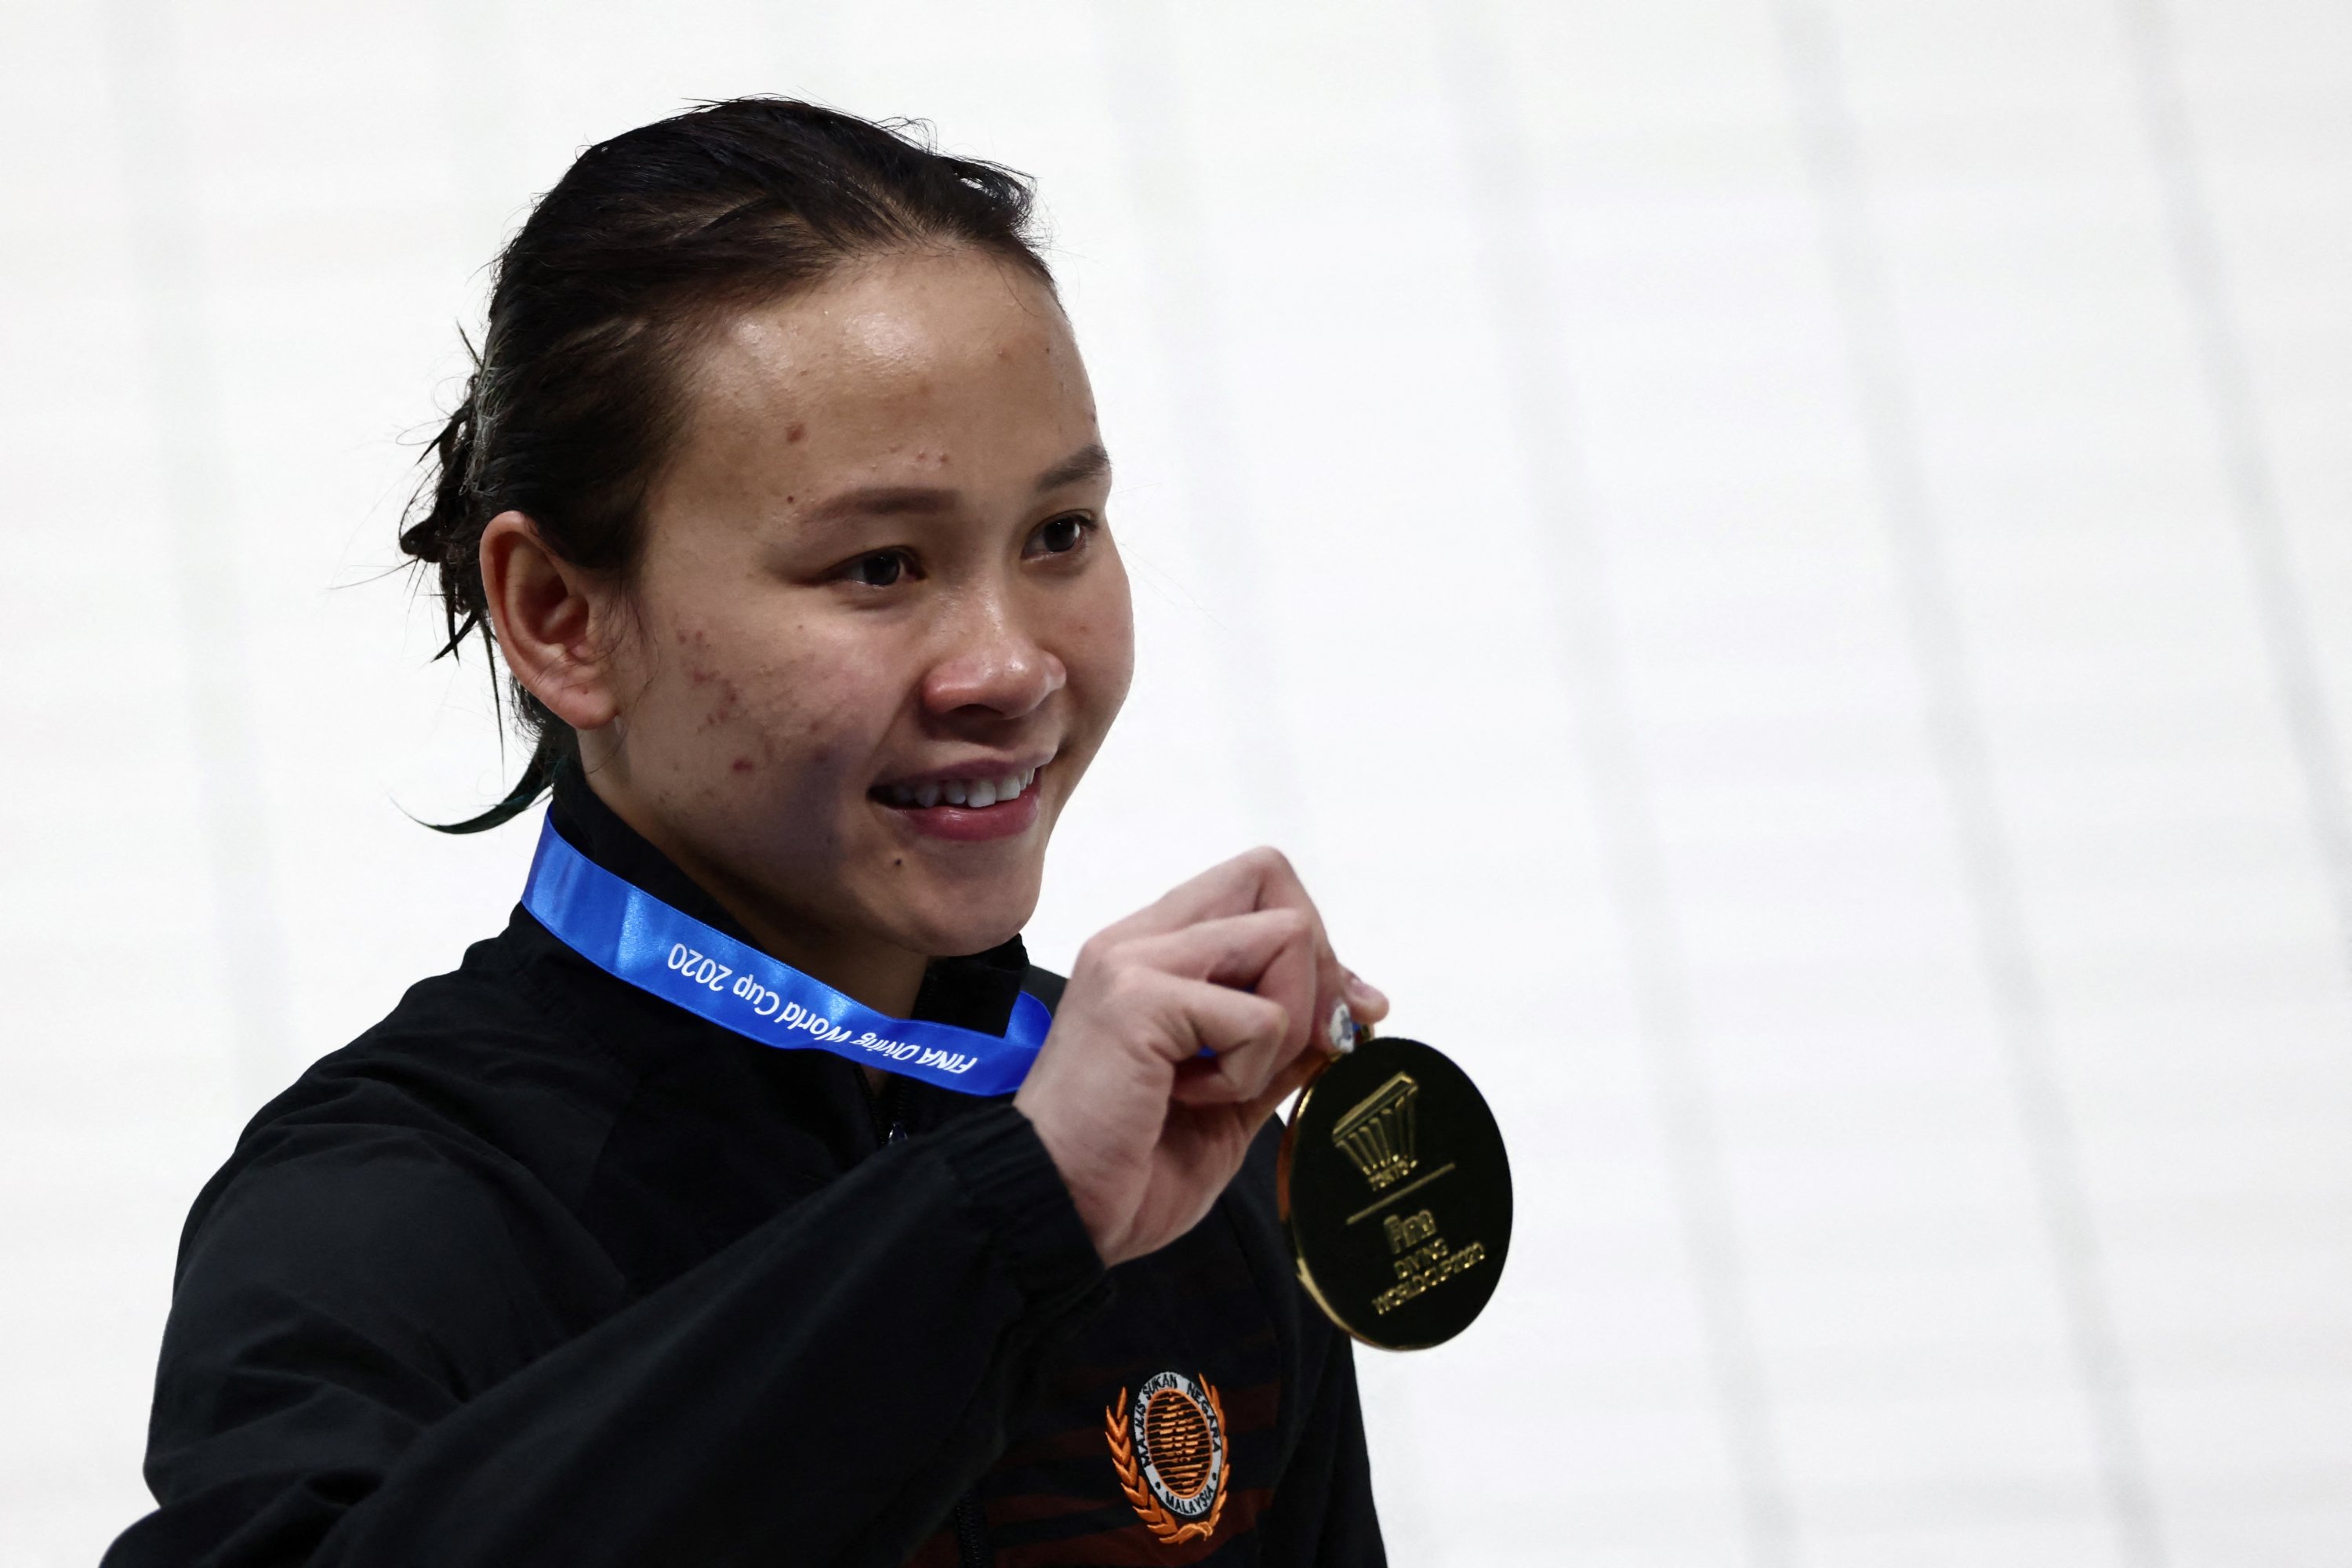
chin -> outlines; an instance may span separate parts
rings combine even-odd
[[[1006,879],[1015,884],[982,889],[943,888],[919,910],[910,910],[908,946],[933,958],[961,956],[987,951],[1018,935],[1033,915],[1037,900],[1037,879],[1034,877]]]

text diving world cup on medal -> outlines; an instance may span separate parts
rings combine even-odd
[[[1500,1131],[1485,1100],[1460,1068],[1433,1047],[1402,1037],[1370,1037],[1320,1071],[1303,1091],[1286,1131],[1277,1184],[1280,1210],[1302,1284],[1332,1321],[1366,1344],[1395,1351],[1441,1344],[1467,1328],[1493,1297],[1507,1254],[1512,1221],[1511,1176]]]

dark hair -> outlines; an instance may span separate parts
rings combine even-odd
[[[627,574],[638,555],[642,503],[681,426],[681,363],[718,314],[808,287],[849,259],[904,248],[972,246],[1053,282],[1032,227],[1032,186],[1023,174],[934,151],[926,128],[904,121],[878,123],[792,100],[750,97],[710,104],[589,147],[539,204],[498,258],[486,327],[465,397],[425,456],[430,470],[398,538],[404,553],[437,572],[449,636],[436,658],[457,655],[470,635],[494,648],[478,552],[486,522],[509,509],[530,515],[550,551],[582,568]],[[578,753],[570,726],[514,682],[517,719],[535,744],[520,780],[496,807],[441,831],[477,832],[514,817],[548,788],[557,767]]]

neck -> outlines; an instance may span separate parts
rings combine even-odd
[[[773,900],[695,852],[626,789],[614,786],[596,771],[587,772],[587,784],[602,802],[719,904],[740,925],[761,950],[891,1018],[910,1016],[929,962],[929,956],[869,936],[819,928],[805,919],[777,909]]]

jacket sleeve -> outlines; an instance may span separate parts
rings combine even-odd
[[[1368,1455],[1350,1340],[1337,1330],[1327,1330],[1328,1342],[1298,1445],[1262,1524],[1265,1561],[1332,1568],[1383,1568],[1387,1558],[1372,1494]]]
[[[1038,1350],[1101,1295],[1099,1261],[1044,1146],[1019,1111],[998,1106],[878,1154],[684,1276],[573,1337],[541,1323],[515,1213],[453,1152],[411,1134],[277,1164],[230,1185],[190,1246],[167,1331],[149,1471],[162,1506],[115,1543],[107,1566],[315,1564],[320,1568],[677,1563],[901,1563],[1002,1447],[1003,1423]],[[555,1344],[510,1375],[471,1387],[468,1368],[479,1345],[453,1346],[418,1305],[456,1290],[503,1332]]]

